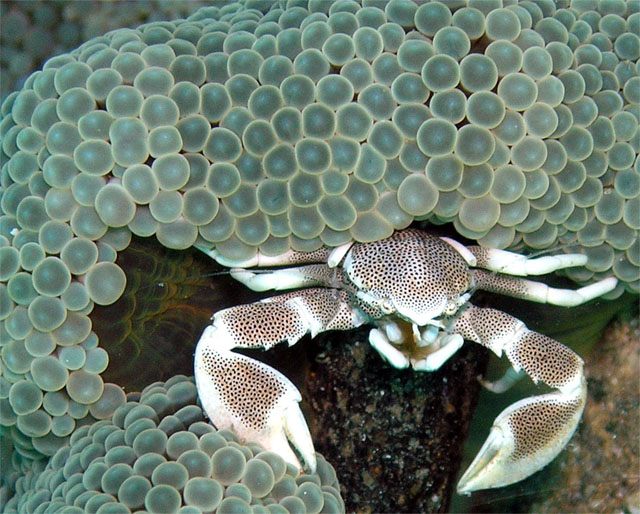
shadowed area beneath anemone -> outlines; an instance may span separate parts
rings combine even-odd
[[[243,288],[238,287],[225,269],[197,250],[177,251],[166,249],[154,239],[134,238],[130,246],[118,255],[117,263],[126,272],[127,284],[123,297],[110,306],[95,308],[90,316],[103,348],[109,353],[109,365],[103,376],[105,381],[117,383],[129,391],[136,391],[157,380],[165,380],[178,373],[189,375],[193,374],[193,352],[198,338],[214,312],[229,306],[253,300]]]

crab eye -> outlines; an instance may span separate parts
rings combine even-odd
[[[394,312],[394,308],[393,305],[390,300],[386,299],[382,301],[381,300],[380,306],[381,310],[386,314],[390,314]]]
[[[445,308],[445,311],[444,311],[446,315],[453,315],[458,309],[458,305],[454,302],[449,302]]]

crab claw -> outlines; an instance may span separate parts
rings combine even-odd
[[[458,484],[458,493],[467,494],[476,490],[506,486],[525,478],[542,468],[554,459],[566,445],[576,429],[585,405],[586,385],[583,378],[581,385],[572,396],[562,393],[553,393],[524,399],[508,407],[496,419],[489,435],[478,454],[463,475]]]
[[[501,311],[469,305],[455,320],[452,329],[458,333],[489,348],[498,355],[506,354],[516,371],[522,370],[536,383],[540,382],[558,390],[552,393],[526,398],[506,408],[496,419],[486,442],[458,484],[458,493],[468,493],[475,490],[505,486],[523,479],[537,471],[554,459],[566,445],[577,427],[586,402],[586,382],[584,376],[582,359],[570,349],[559,342],[530,330],[519,320]]]
[[[268,365],[215,344],[222,339],[215,334],[220,329],[214,325],[206,328],[197,346],[195,356],[195,377],[199,396],[204,409],[213,424],[219,429],[232,429],[241,440],[260,443],[267,451],[273,451],[298,468],[302,467],[292,447],[298,452],[306,468],[315,473],[316,457],[310,433],[299,406],[301,396],[297,388],[283,375]]]

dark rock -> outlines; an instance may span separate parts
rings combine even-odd
[[[487,360],[487,352],[476,345],[467,344],[437,372],[429,373],[393,369],[368,345],[367,328],[345,333],[336,332],[319,338],[303,394],[311,409],[307,417],[316,447],[336,469],[348,512],[446,512],[455,485],[463,449],[479,390],[478,375],[482,373]]]

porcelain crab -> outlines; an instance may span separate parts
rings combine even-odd
[[[486,442],[457,485],[460,493],[512,484],[532,474],[554,459],[573,435],[585,406],[586,390],[582,359],[566,346],[542,334],[529,330],[520,320],[493,308],[479,308],[468,302],[473,290],[480,289],[543,303],[570,307],[583,303],[614,289],[617,280],[611,277],[576,290],[558,289],[520,277],[548,273],[562,268],[585,265],[587,257],[578,253],[530,258],[511,252],[461,244],[454,240],[408,228],[378,242],[348,244],[334,249],[322,248],[310,254],[292,251],[273,257],[258,254],[247,262],[230,262],[212,250],[207,252],[222,264],[233,267],[232,277],[256,291],[305,288],[249,304],[231,307],[215,313],[198,342],[195,354],[195,379],[202,404],[214,426],[233,429],[242,439],[256,441],[300,468],[297,454],[308,469],[315,470],[315,454],[309,430],[299,407],[300,392],[284,375],[262,362],[234,352],[234,348],[256,348],[266,350],[285,340],[291,346],[309,332],[312,337],[325,330],[348,330],[366,323],[374,324],[368,341],[393,367],[425,371],[436,371],[461,347],[465,339],[479,343],[500,356],[504,353],[513,367],[556,390],[550,393],[526,398],[506,408],[495,421]],[[266,271],[244,269],[250,267],[296,266]]]

